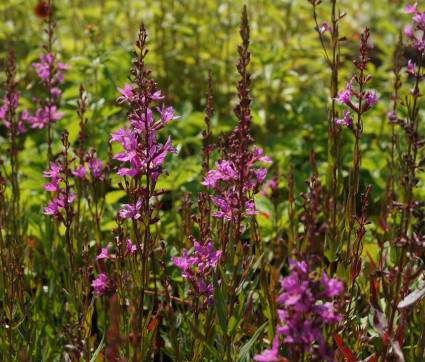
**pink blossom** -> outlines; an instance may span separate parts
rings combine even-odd
[[[269,361],[279,361],[281,358],[279,354],[279,336],[277,335],[273,338],[272,349],[265,349],[261,355],[256,355],[252,358],[255,359],[253,360],[266,362]]]
[[[344,111],[344,118],[342,119],[335,119],[335,121],[337,124],[346,126],[351,127],[353,123],[354,117],[355,116],[351,116],[350,118],[350,114],[348,110],[346,108]]]
[[[118,91],[123,95],[119,97],[118,97],[116,101],[120,104],[124,102],[124,101],[128,101],[132,99],[135,88],[135,84],[133,84],[130,86],[129,84],[125,83],[124,89],[118,88],[117,86]],[[117,101],[121,100],[120,101],[120,102]]]
[[[64,113],[62,112],[56,113],[57,106],[53,106],[49,109],[50,108],[46,106],[43,111],[43,109],[42,108],[38,108],[36,112],[36,115],[28,118],[28,123],[32,123],[31,128],[37,128],[41,129],[45,127],[46,125],[50,123],[54,123],[59,119],[63,117]]]
[[[112,242],[109,242],[106,248],[102,248],[101,253],[97,256],[95,260],[104,259],[114,259],[114,257],[110,255],[108,250],[112,244]]]
[[[140,218],[142,216],[137,212],[141,209],[143,199],[139,198],[137,201],[135,206],[134,206],[130,204],[125,204],[121,206],[126,209],[120,209],[119,211],[120,217],[124,219],[127,218],[131,218],[136,220]]]
[[[115,287],[113,283],[108,276],[104,273],[101,273],[98,275],[98,279],[93,280],[92,284],[91,285],[94,289],[93,293],[94,293],[96,298],[97,298],[103,295],[110,295],[114,293],[115,291]]]
[[[87,170],[83,165],[79,165],[75,170],[76,171],[72,171],[72,174],[78,178],[82,179],[86,179],[86,174]]]

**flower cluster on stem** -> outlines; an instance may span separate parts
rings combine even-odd
[[[321,278],[314,272],[308,269],[312,266],[304,261],[299,262],[289,259],[290,269],[290,275],[283,278],[280,282],[283,292],[276,300],[283,307],[277,311],[281,326],[277,327],[271,350],[265,350],[263,354],[254,356],[254,360],[261,361],[278,361],[284,359],[279,354],[279,336],[283,336],[283,343],[288,349],[291,356],[294,360],[299,360],[305,352],[312,356],[313,360],[322,361],[333,361],[333,354],[323,335],[324,325],[335,324],[341,321],[342,317],[339,313],[338,307],[331,302],[324,301],[338,295],[343,291],[343,283],[335,278],[330,279],[324,271]]]
[[[356,113],[358,117],[356,125],[356,132],[354,129],[354,117],[351,116],[349,110],[345,108],[343,117],[335,120],[336,124],[344,125],[351,129],[356,136],[362,132],[362,127],[361,116],[372,108],[372,105],[379,102],[377,98],[376,92],[369,91],[364,90],[364,86],[368,81],[372,79],[372,75],[368,75],[364,78],[364,71],[367,70],[367,64],[370,60],[368,54],[372,48],[372,47],[366,44],[370,35],[369,28],[366,28],[364,32],[361,34],[360,57],[360,61],[354,60],[352,61],[359,71],[359,74],[353,76],[350,82],[346,82],[346,88],[342,91],[338,92],[338,97],[334,98],[337,101],[343,103]],[[358,91],[353,88],[353,80],[360,86]],[[355,100],[351,100],[353,96]]]

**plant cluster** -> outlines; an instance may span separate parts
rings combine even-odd
[[[126,360],[325,361],[404,361],[425,359],[424,257],[425,233],[423,112],[422,103],[423,60],[425,48],[425,11],[418,10],[418,4],[404,6],[411,22],[394,46],[393,73],[393,94],[387,97],[374,89],[372,31],[368,26],[359,35],[359,58],[352,61],[356,72],[341,91],[339,84],[342,72],[341,52],[348,39],[340,34],[347,13],[338,11],[337,0],[330,0],[330,20],[319,22],[325,8],[321,0],[308,0],[312,20],[322,51],[329,90],[324,96],[327,133],[325,157],[310,149],[308,170],[297,170],[295,158],[283,169],[277,152],[264,139],[269,129],[257,130],[252,57],[266,55],[251,53],[251,32],[247,6],[243,6],[239,28],[236,97],[233,108],[234,117],[227,133],[214,127],[227,110],[215,113],[214,72],[208,71],[202,127],[195,138],[201,153],[193,188],[180,186],[174,161],[182,167],[192,155],[190,144],[179,139],[179,122],[187,122],[184,107],[164,105],[172,96],[162,92],[147,63],[148,30],[140,23],[128,80],[123,87],[113,87],[114,106],[105,105],[99,97],[99,81],[95,70],[93,85],[67,81],[65,70],[73,71],[54,48],[59,24],[56,20],[56,4],[51,0],[37,4],[35,14],[44,20],[45,43],[38,62],[31,62],[34,81],[26,89],[17,69],[16,49],[11,48],[5,61],[5,83],[0,118],[5,127],[1,129],[0,196],[0,355],[6,360]],[[363,181],[363,167],[367,160],[367,125],[377,108],[387,106],[382,124],[388,129],[385,147],[386,176],[384,197],[374,196],[375,184]],[[29,177],[24,167],[34,161],[24,153],[31,147],[38,149],[41,169],[34,183],[45,188],[35,204],[31,202]],[[111,114],[121,119],[108,130],[100,121],[101,108],[115,107]],[[69,104],[61,98],[73,86],[75,97]],[[65,125],[70,116],[77,127]],[[33,97],[25,97],[33,85]],[[274,127],[269,118],[263,126]],[[190,190],[197,190],[196,203]],[[95,27],[86,29],[93,35]]]

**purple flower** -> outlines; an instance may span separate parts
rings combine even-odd
[[[61,95],[62,91],[58,88],[56,87],[51,89],[51,93],[54,99],[58,98]]]
[[[109,242],[106,248],[102,248],[101,253],[97,256],[95,260],[104,259],[112,259],[114,258],[110,255],[109,254],[108,250],[112,244],[112,242]]]
[[[183,256],[180,258],[175,257],[171,257],[171,261],[179,268],[182,269],[182,276],[191,280],[193,280],[194,271],[190,268],[190,264],[192,264],[193,260],[193,258],[188,258],[188,254],[186,249],[184,247],[183,252]]]
[[[94,158],[88,163],[88,167],[90,171],[93,178],[95,179],[104,180],[105,176],[103,173],[104,169],[102,166],[102,161],[103,160]]]
[[[201,184],[206,186],[215,188],[218,180],[229,181],[236,178],[237,174],[232,163],[224,159],[221,163],[217,161],[215,164],[218,170],[210,170],[207,176]]]
[[[254,156],[255,156],[253,160],[251,160],[250,164],[252,164],[258,160],[259,161],[264,162],[269,164],[273,164],[273,162],[269,156],[262,156],[263,154],[263,149],[259,149],[256,145],[253,146],[253,150]]]
[[[155,101],[160,100],[165,98],[165,96],[161,96],[161,90],[159,90],[153,94],[151,99],[153,100],[151,101]]]
[[[230,199],[226,199],[219,195],[210,198],[214,204],[223,211],[217,211],[211,215],[220,218],[225,218],[226,220],[231,221],[233,217],[237,220],[236,212],[236,208],[232,206]],[[243,211],[247,214],[259,214],[259,211],[255,211],[255,204],[252,199],[245,202],[245,208]]]
[[[43,184],[43,188],[44,187],[46,191],[53,192],[59,191],[60,189],[58,185],[61,180],[61,178],[57,178],[54,176],[53,175],[51,183]]]
[[[47,171],[43,172],[43,177],[50,177],[54,178],[61,179],[61,174],[62,166],[57,166],[56,163],[52,162],[50,162],[50,171]]]
[[[126,244],[127,252],[130,253],[134,254],[137,250],[137,246],[132,244],[132,242],[128,237]],[[143,244],[140,244],[141,250],[143,250]]]
[[[143,113],[140,118],[139,114],[134,113],[130,114],[130,121],[131,125],[137,129],[139,133],[141,131],[139,130],[144,130],[146,126],[151,127],[154,121],[154,117],[152,112],[150,108],[148,108],[146,112],[147,116]]]
[[[343,290],[343,283],[336,278],[329,279],[327,275],[323,271],[323,276],[321,280],[320,278],[320,282],[324,287],[325,289],[325,293],[324,291],[325,296],[329,298],[340,294]]]
[[[347,81],[346,84],[346,89],[341,92],[338,92],[338,98],[334,98],[336,101],[344,103],[348,105],[350,103],[350,99],[352,92],[352,84],[354,77],[350,80],[349,84]]]
[[[220,218],[224,218],[229,221],[231,221],[233,216],[233,207],[229,205],[225,199],[222,196],[218,195],[219,196],[211,197],[211,199],[215,205],[221,209],[223,211],[218,211],[212,214],[212,216],[215,216]]]
[[[414,73],[415,72],[416,64],[417,63],[412,62],[409,58],[408,63],[408,67],[407,65],[408,70],[409,70]]]
[[[332,35],[333,33],[333,31],[329,24],[327,22],[323,22],[322,25],[323,26],[319,29],[319,33],[322,34],[327,31]]]
[[[48,204],[48,206],[43,209],[46,210],[42,213],[44,214],[49,215],[60,215],[59,206],[58,202],[59,200],[55,198],[53,201],[49,201]]]
[[[281,280],[281,284],[284,291],[275,301],[282,304],[282,309],[278,309],[278,316],[282,324],[276,328],[276,334],[284,337],[283,341],[292,357],[296,356],[300,348],[308,353],[318,357],[322,360],[333,360],[329,349],[329,345],[325,343],[323,335],[323,325],[330,323],[337,323],[342,320],[342,316],[337,313],[332,302],[323,302],[323,299],[338,295],[343,289],[342,283],[335,278],[329,279],[324,272],[323,277],[318,281],[314,271],[309,270],[308,265],[305,261],[297,262],[289,258],[290,270],[291,274]],[[277,346],[270,351],[266,352],[259,356],[261,358],[280,358],[277,352]],[[321,284],[325,289],[324,293],[320,288]]]
[[[387,123],[390,124],[394,124],[394,120],[396,119],[396,113],[395,111],[391,111],[386,114],[387,118]]]
[[[126,204],[122,205],[122,207],[127,209],[128,210],[121,209],[119,210],[119,214],[121,218],[125,219],[127,218],[131,218],[136,220],[140,218],[142,216],[137,212],[141,209],[143,199],[139,198],[137,201],[135,207],[130,204]]]
[[[72,171],[72,174],[77,177],[81,179],[86,179],[86,174],[87,170],[83,165],[79,165],[75,170],[76,171]]]
[[[164,124],[172,120],[174,120],[180,118],[180,116],[173,117],[175,111],[174,110],[172,107],[168,107],[165,111],[165,106],[163,103],[162,107],[162,111],[159,107],[156,108],[157,110],[161,115],[161,120]]]
[[[123,95],[119,97],[118,97],[116,101],[120,104],[124,102],[124,101],[128,101],[132,99],[134,92],[135,88],[135,84],[133,84],[130,86],[129,84],[125,83],[124,89],[118,88],[117,86],[118,91]],[[122,100],[119,102],[117,101]]]
[[[33,124],[29,127],[33,128],[37,128],[41,129],[45,127],[50,121],[50,123],[54,123],[59,119],[63,117],[64,113],[62,112],[56,113],[57,106],[53,106],[49,109],[50,108],[46,106],[44,110],[42,108],[38,108],[36,112],[36,115],[28,118],[28,123]]]
[[[32,63],[32,66],[36,68],[36,71],[38,75],[41,79],[48,79],[50,74],[50,65],[52,64],[53,58],[50,52],[46,57],[42,52],[40,55],[41,64],[36,62]]]
[[[93,281],[91,285],[94,289],[93,293],[94,293],[96,298],[97,298],[102,295],[110,295],[114,293],[115,291],[115,287],[113,283],[105,273],[101,273],[98,275],[98,279],[93,280]]]
[[[340,125],[343,125],[348,127],[352,126],[354,118],[354,116],[350,117],[350,114],[348,110],[346,108],[344,111],[344,118],[342,119],[335,119],[335,122]]]
[[[257,183],[260,184],[261,184],[267,175],[267,169],[261,167],[257,170],[254,169],[254,173],[257,179]]]
[[[405,12],[414,14],[412,18],[412,24],[408,27],[404,29],[404,33],[410,40],[413,48],[419,52],[423,52],[425,45],[425,12],[420,12],[416,9],[417,5],[417,1],[413,6],[406,4],[406,8]],[[417,34],[419,33],[414,34],[415,31],[422,31],[422,34]]]
[[[10,102],[8,97],[4,96],[3,101],[4,105],[0,107],[0,119],[5,120],[5,126],[11,131],[12,124],[7,118],[7,112],[12,109],[16,111],[19,104],[20,93],[16,93],[12,95],[12,101]],[[19,119],[16,124],[16,136],[27,132],[26,128],[22,123],[28,119],[28,110],[23,110]],[[11,137],[11,134],[8,135]]]
[[[350,103],[351,91],[352,90],[344,90],[340,92],[338,92],[338,98],[334,98],[336,101],[341,102],[346,104]]]
[[[373,94],[371,91],[368,91],[365,97],[366,101],[367,108],[369,109],[371,106],[371,105],[379,102],[379,99],[376,98],[376,90]]]
[[[70,68],[65,64],[59,62],[58,61],[56,66],[55,67],[54,63],[56,60],[56,55],[51,55],[53,54],[49,53],[45,56],[42,52],[40,55],[40,59],[41,63],[37,63],[37,62],[32,63],[32,66],[36,68],[36,71],[39,77],[44,80],[48,80],[51,73],[51,68],[53,71],[56,67],[57,70],[68,69]],[[63,73],[60,73],[58,77],[58,83],[62,80],[59,76]]]
[[[49,201],[48,206],[44,208],[46,211],[42,214],[60,216],[60,209],[64,209],[65,207],[65,197],[63,194],[59,194],[59,199],[54,197],[53,201]],[[68,202],[70,205],[75,198],[75,192],[68,197]]]
[[[259,214],[260,212],[255,210],[255,204],[253,200],[251,199],[252,200],[248,200],[245,204],[245,210],[244,210],[248,215]]]
[[[416,6],[417,8],[417,0],[413,6],[408,5],[410,4],[405,4],[406,10],[405,9],[404,13],[416,13],[417,11]]]
[[[114,132],[110,134],[112,137],[110,141],[111,142],[115,141],[123,144],[128,144],[126,143],[130,142],[130,138],[132,134],[132,130],[131,130],[129,125],[127,123],[127,129],[121,128],[119,128],[119,130]]]
[[[288,261],[290,265],[290,269],[296,271],[302,275],[306,276],[307,275],[308,267],[306,262],[304,261],[302,261],[298,262],[290,258],[289,259]]]
[[[313,310],[320,317],[324,323],[337,323],[341,321],[342,320],[342,316],[338,314],[336,314],[334,308],[333,303],[329,302],[319,305],[316,304]]]
[[[267,349],[263,351],[264,352],[260,355],[256,355],[252,358],[257,361],[265,361],[263,362],[270,361],[279,361],[281,358],[278,351],[279,349],[279,337],[280,336],[276,335],[273,340],[272,346],[271,350]]]
[[[214,305],[214,301],[213,297],[214,289],[213,283],[211,283],[207,287],[205,282],[202,278],[198,277],[198,288],[200,293],[206,297],[206,301],[207,305],[211,306]],[[216,282],[221,285],[221,279]]]
[[[407,26],[404,30],[404,33],[408,38],[413,40],[417,40],[417,39],[413,34],[413,21],[412,23],[408,28]]]
[[[309,286],[309,281],[303,281],[300,284],[300,281],[297,274],[293,272],[293,274],[289,276],[284,278],[281,282],[282,287],[287,291],[283,293],[275,300],[280,303],[283,303],[287,306],[292,306],[297,305],[297,308],[302,311],[308,311],[312,300],[312,296],[310,291],[308,290]]]
[[[209,267],[214,267],[217,263],[223,251],[219,250],[212,252],[214,245],[212,242],[207,243],[203,248],[196,240],[194,243],[194,247],[198,257],[194,257],[190,258],[191,264],[198,265],[198,273],[203,270],[204,265],[211,266]]]

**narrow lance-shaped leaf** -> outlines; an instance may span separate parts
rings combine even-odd
[[[397,308],[400,309],[406,308],[412,305],[417,301],[422,298],[425,294],[425,287],[422,289],[418,289],[414,291],[408,295],[401,301],[398,303]]]

